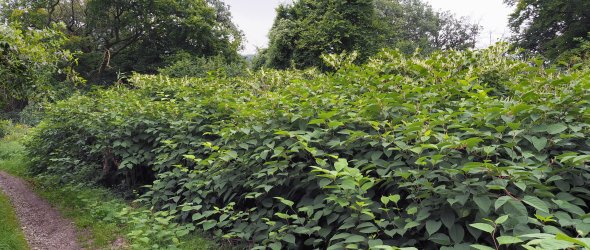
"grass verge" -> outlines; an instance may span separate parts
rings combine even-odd
[[[195,250],[216,249],[215,244],[195,233],[186,233],[189,226],[174,223],[171,215],[166,217],[142,207],[134,206],[127,201],[118,197],[110,190],[96,186],[65,184],[60,182],[57,176],[28,176],[27,163],[22,142],[27,132],[27,127],[17,125],[10,128],[9,134],[0,140],[0,170],[25,179],[32,184],[34,191],[58,209],[67,218],[73,221],[79,230],[79,242],[87,249],[188,249]],[[0,250],[9,249],[28,249],[15,216],[3,216],[12,212],[11,206],[5,198],[0,195],[0,238]],[[20,236],[24,243],[18,241]]]
[[[4,194],[0,192],[0,250],[24,250],[29,249],[23,233],[20,228],[17,218],[11,205],[8,198]]]

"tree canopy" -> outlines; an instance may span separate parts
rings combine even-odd
[[[469,22],[464,18],[458,18],[449,12],[436,12],[427,3],[420,0],[371,0],[339,1],[316,1],[300,0],[291,5],[280,6],[277,10],[277,17],[269,34],[270,43],[268,49],[262,51],[254,62],[255,67],[264,66],[283,69],[293,66],[299,68],[314,66],[324,67],[319,57],[323,54],[358,51],[360,62],[382,48],[396,48],[408,53],[412,53],[419,48],[426,54],[438,49],[461,49],[470,48],[475,45],[475,38],[479,32],[481,26]]]
[[[505,0],[505,3],[515,7],[514,12],[510,15],[509,24],[515,35],[513,39],[517,46],[521,47],[531,52],[543,54],[550,59],[555,59],[564,53],[579,47],[581,43],[577,39],[587,37],[590,30],[590,1],[584,0]]]
[[[56,98],[69,90],[72,84],[82,82],[71,69],[73,55],[68,51],[61,48],[67,40],[63,34],[54,29],[34,30],[22,30],[16,27],[0,24],[0,110],[4,112],[19,111],[32,101],[38,101]]]
[[[277,10],[277,16],[269,35],[269,43],[267,64],[277,68],[286,68],[292,65],[302,68],[313,66],[322,66],[319,56],[324,53],[340,53],[344,51],[360,50],[362,58],[376,51],[376,43],[375,39],[377,30],[374,21],[374,8],[371,0],[348,0],[344,1],[336,0],[319,1],[305,0],[300,0],[291,5],[280,6]]]
[[[231,61],[239,58],[237,51],[242,41],[242,34],[231,21],[231,15],[227,6],[218,0],[143,0],[139,1],[111,0],[15,0],[5,3],[4,17],[12,21],[19,20],[29,27],[43,28],[53,23],[63,22],[66,26],[66,32],[70,38],[69,49],[83,52],[79,57],[79,71],[84,73],[85,77],[96,82],[108,82],[113,80],[117,73],[137,72],[142,73],[156,73],[158,68],[165,66],[165,57],[178,53],[188,53],[195,56],[211,57],[220,55]]]

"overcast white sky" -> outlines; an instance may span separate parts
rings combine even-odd
[[[502,0],[426,0],[437,10],[448,10],[460,16],[467,16],[473,21],[478,23],[484,27],[478,42],[478,47],[487,47],[491,42],[494,43],[500,39],[506,38],[510,35],[507,25],[507,21],[510,9],[502,3]],[[244,33],[247,40],[242,54],[251,54],[255,53],[257,47],[266,47],[268,42],[267,36],[275,17],[275,9],[279,4],[293,2],[290,0],[225,0],[224,2],[230,6],[234,21]]]

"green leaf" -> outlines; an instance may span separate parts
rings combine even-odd
[[[413,207],[409,207],[406,211],[409,215],[413,215],[413,214],[417,213],[418,209],[416,206],[411,206]]]
[[[442,222],[433,220],[428,220],[426,223],[426,229],[429,235],[433,235],[435,233],[441,228],[442,224]]]
[[[294,202],[283,198],[281,197],[273,197],[278,200],[282,203],[290,207],[292,207],[294,204]]]
[[[388,197],[384,196],[383,195],[380,199],[381,202],[385,205],[387,205],[389,202],[390,201]]]
[[[575,214],[581,216],[585,214],[584,210],[577,206],[569,202],[561,200],[552,200],[553,202],[559,206],[559,208],[567,211],[573,214]]]
[[[549,213],[549,210],[547,204],[543,201],[536,197],[532,196],[525,196],[522,201],[527,204],[533,207],[539,211],[546,212],[544,213]]]
[[[339,127],[344,125],[344,123],[339,121],[332,121],[328,123],[328,127],[332,129]]]
[[[590,247],[588,244],[578,239],[573,238],[567,235],[561,233],[557,233],[555,239],[560,240],[567,241],[578,245],[587,248],[585,249],[589,249]]]
[[[404,229],[408,229],[413,228],[421,225],[420,224],[420,223],[414,221],[410,221],[409,223],[404,226]]]
[[[488,233],[492,233],[495,229],[492,225],[484,223],[472,223],[474,224],[470,224],[470,226],[480,230]]]
[[[562,240],[553,239],[549,238],[550,239],[543,239],[539,241],[539,245],[541,248],[542,249],[566,249],[574,247],[574,244],[570,242]]]
[[[463,242],[464,237],[465,233],[463,227],[458,224],[456,224],[450,229],[449,230],[449,235],[452,240],[456,243],[460,243]]]
[[[472,245],[469,245],[473,248],[479,250],[496,250],[493,248],[488,246],[476,244]]]
[[[398,202],[401,198],[401,196],[397,194],[393,194],[395,195],[390,195],[388,196],[389,200],[395,203],[396,205]]]
[[[281,250],[282,248],[282,244],[279,242],[274,242],[270,244],[267,246],[271,248],[271,250]]]
[[[498,225],[503,223],[506,222],[509,217],[509,215],[504,215],[500,217],[495,220],[495,223],[498,224]]]
[[[522,240],[516,237],[510,236],[499,236],[501,237],[497,237],[498,244],[503,245],[514,244],[523,242]]]
[[[441,220],[444,225],[449,229],[455,224],[456,217],[454,212],[453,210],[445,209],[441,215]]]
[[[567,128],[567,126],[563,123],[556,123],[558,124],[554,124],[547,126],[547,131],[548,133],[553,135],[554,134],[558,134],[564,132]]]
[[[543,137],[540,138],[533,136],[529,138],[529,140],[533,145],[537,151],[542,151],[546,146],[548,141],[547,138]]]
[[[501,197],[496,200],[494,205],[495,209],[496,210],[497,210],[501,207],[509,200],[513,199],[512,197],[508,196],[503,196]]]
[[[335,169],[339,172],[341,172],[343,169],[348,167],[348,161],[345,159],[343,159],[341,158],[336,161],[334,165]]]
[[[286,242],[290,243],[294,245],[296,244],[296,240],[295,236],[291,234],[286,234],[288,235],[283,236],[282,240]]]
[[[217,222],[213,220],[210,220],[203,222],[202,227],[203,225],[203,230],[206,231],[214,227],[217,223]]]
[[[428,239],[433,242],[437,244],[443,245],[447,245],[451,244],[450,238],[446,235],[441,233],[437,233],[429,237]]]
[[[475,203],[476,203],[480,210],[484,212],[488,212],[492,203],[489,197],[485,196],[477,196],[473,198]]]
[[[340,187],[345,190],[354,190],[356,188],[356,184],[357,184],[353,179],[347,178],[348,179],[344,179],[341,184],[339,184]]]
[[[345,241],[343,242],[348,243],[353,243],[364,242],[368,239],[366,237],[359,235],[352,235],[348,237],[347,237]]]

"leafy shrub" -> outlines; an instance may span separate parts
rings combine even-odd
[[[19,111],[28,104],[61,99],[70,95],[76,85],[84,82],[71,67],[74,62],[73,53],[62,49],[62,45],[68,40],[60,30],[64,28],[57,25],[43,30],[29,29],[20,30],[19,23],[13,23],[9,25],[2,23],[0,27],[0,93],[0,109],[5,112]]]
[[[0,120],[0,139],[10,133],[8,131],[12,125],[12,122],[8,120]]]
[[[245,60],[233,62],[229,62],[221,56],[217,56],[208,58],[191,56],[189,53],[179,53],[167,60],[171,61],[170,65],[160,69],[159,72],[164,75],[172,77],[207,77],[211,75],[216,76],[233,77],[245,75],[246,69],[246,64]]]
[[[328,65],[339,65],[335,73],[321,74],[314,71],[262,71],[247,77],[231,79],[171,79],[160,76],[135,76],[132,80],[134,88],[101,90],[86,96],[77,96],[51,107],[28,144],[36,172],[48,172],[76,178],[78,172],[94,172],[86,180],[137,187],[149,183],[141,200],[217,236],[254,242],[257,249],[356,248],[393,249],[390,245],[423,249],[467,249],[471,246],[479,249],[515,245],[530,249],[552,246],[567,247],[588,244],[586,237],[590,231],[589,203],[590,117],[590,73],[586,71],[561,72],[536,66],[535,62],[520,61],[507,53],[506,45],[479,51],[441,52],[425,57],[407,57],[395,51],[386,51],[358,67],[336,57],[326,57]]]

